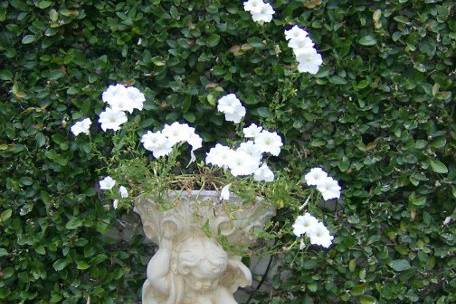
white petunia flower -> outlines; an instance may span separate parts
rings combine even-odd
[[[243,128],[244,137],[249,138],[255,138],[261,133],[262,129],[262,127],[260,126],[255,125],[257,124],[252,123],[249,127],[245,128]]]
[[[306,51],[302,51],[297,55],[298,67],[298,71],[302,73],[303,72],[307,72],[311,74],[316,74],[319,70],[320,65],[323,63],[321,55],[314,49],[312,48]]]
[[[259,181],[272,182],[274,179],[274,174],[270,168],[265,164],[264,164],[254,172],[254,179],[255,181]]]
[[[267,22],[271,22],[272,18],[272,17],[275,12],[273,8],[270,4],[266,3],[265,3],[258,12],[254,11],[251,11],[252,19],[254,21],[260,23]]]
[[[258,162],[261,161],[263,151],[253,142],[255,141],[246,141],[248,142],[241,143],[237,151],[243,151],[245,152],[258,161]]]
[[[451,223],[453,219],[451,216],[448,216],[444,219],[443,224],[444,226],[445,224],[445,226]]]
[[[290,30],[286,30],[284,31],[286,39],[287,40],[296,39],[300,39],[308,36],[308,35],[307,31],[304,30],[299,27],[300,26],[294,25]]]
[[[240,122],[245,115],[246,113],[246,109],[242,106],[241,106],[237,108],[234,113],[225,113],[225,119],[226,121],[230,121],[236,123],[240,123]]]
[[[288,45],[293,51],[298,63],[298,71],[302,73],[305,72],[312,74],[316,74],[319,70],[319,68],[323,61],[321,56],[314,47],[313,41],[308,37],[308,33],[304,30],[295,25],[289,30],[285,30],[285,36],[286,40],[289,40]]]
[[[293,49],[295,56],[300,56],[298,55],[304,52],[310,52],[315,49],[313,48],[314,44],[312,40],[308,37],[301,37],[303,38],[295,39],[291,39],[288,44],[289,47]]]
[[[144,94],[140,92],[138,88],[132,87],[126,87],[120,84],[108,86],[108,89],[103,92],[102,97],[103,101],[109,104],[112,109],[118,111],[124,111],[132,113],[134,109],[142,110],[145,99]]]
[[[264,130],[255,138],[255,143],[259,148],[262,152],[267,152],[277,157],[280,153],[282,145],[283,145],[281,137],[275,132],[271,132]]]
[[[226,121],[230,121],[236,123],[240,123],[240,122],[245,115],[246,113],[246,109],[242,106],[240,106],[236,108],[235,112],[231,113],[225,113],[225,119]]]
[[[227,184],[229,185],[224,186],[221,191],[220,198],[220,200],[229,200],[230,196],[230,191],[229,191],[231,184]]]
[[[224,96],[219,99],[217,107],[218,111],[224,113],[226,121],[231,121],[235,123],[239,123],[246,113],[246,109],[242,105],[240,101],[235,94],[229,94]]]
[[[235,176],[243,176],[252,174],[258,169],[259,165],[259,161],[250,155],[243,151],[235,151],[232,156],[228,161],[228,166],[232,175]]]
[[[113,208],[116,209],[118,208],[118,203],[120,202],[116,199],[115,199],[112,204]]]
[[[217,109],[219,112],[226,113],[234,113],[237,107],[241,105],[242,105],[240,101],[236,96],[236,95],[231,93],[221,97],[218,101]]]
[[[249,0],[243,3],[244,9],[244,10],[253,13],[251,12],[256,12],[256,13],[260,12],[261,8],[263,7],[265,3],[264,4],[263,0]]]
[[[145,101],[145,97],[143,93],[137,88],[132,86],[128,87],[127,88],[127,94],[132,104],[132,107],[137,109],[140,111],[144,110],[143,109],[143,106]]]
[[[125,113],[121,111],[117,111],[110,108],[106,108],[105,111],[100,113],[98,122],[102,124],[101,125],[102,130],[106,132],[106,130],[111,129],[115,131],[119,130],[120,129],[120,125],[128,121],[127,117]]]
[[[102,94],[102,99],[104,102],[109,104],[110,102],[118,96],[124,94],[126,90],[125,86],[124,86],[121,84],[117,84],[115,85],[110,85]]]
[[[317,183],[317,188],[320,192],[322,195],[324,200],[334,199],[335,198],[339,198],[340,196],[341,187],[339,185],[337,181],[330,177],[326,177],[323,181],[318,184]]]
[[[192,146],[192,151],[194,151],[202,147],[202,139],[199,135],[195,134],[191,134],[189,138],[187,139],[187,143]]]
[[[168,142],[164,142],[163,144],[152,151],[154,157],[156,158],[160,158],[160,157],[169,155],[172,151],[172,145]]]
[[[310,239],[311,244],[323,246],[323,247],[327,248],[331,245],[334,238],[330,233],[329,231],[323,223],[319,222],[317,224],[313,225],[311,229],[310,230],[306,232]]]
[[[127,188],[123,186],[120,186],[119,189],[120,196],[123,198],[127,198],[129,196]]]
[[[304,177],[305,180],[308,185],[315,185],[315,186],[325,181],[328,176],[328,174],[320,168],[316,167],[314,168],[312,168]]]
[[[293,233],[298,237],[299,237],[304,234],[309,232],[314,226],[318,224],[318,220],[313,216],[309,213],[306,213],[302,216],[298,216],[295,221],[292,227],[293,227]]]
[[[170,125],[166,124],[162,131],[162,134],[166,136],[168,139],[173,145],[180,142],[185,142],[195,131],[195,129],[191,127],[186,124],[181,124],[177,122],[175,122]]]
[[[116,181],[109,176],[108,176],[103,179],[99,181],[99,185],[101,190],[111,190],[114,186],[116,183]]]
[[[92,123],[89,117],[83,120],[76,122],[71,128],[71,132],[76,136],[77,136],[81,133],[88,135],[90,134],[90,127]]]
[[[152,152],[155,158],[158,158],[162,156],[165,156],[171,153],[173,145],[171,141],[164,135],[160,132],[154,132],[149,131],[141,137],[141,141],[146,149]]]
[[[211,164],[219,167],[226,168],[228,167],[228,162],[232,157],[232,156],[235,152],[235,151],[228,147],[220,144],[216,144],[216,146],[210,149],[210,150],[207,154],[206,158],[206,162],[207,164]]]
[[[187,143],[192,146],[191,153],[191,158],[187,166],[188,166],[195,161],[196,161],[196,157],[194,153],[194,151],[202,147],[202,138],[198,135],[195,132],[193,135],[192,133],[188,139],[187,138]]]

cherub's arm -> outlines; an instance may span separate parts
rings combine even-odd
[[[160,244],[160,247],[156,253],[151,259],[148,264],[147,269],[147,278],[150,282],[153,288],[157,290],[161,293],[167,295],[170,291],[170,284],[169,280],[168,275],[170,269],[171,249],[171,241],[167,239],[163,239]]]
[[[159,248],[148,264],[147,269],[147,280],[149,287],[154,294],[159,293],[167,298],[166,304],[175,304],[177,295],[176,292],[176,278],[171,269],[171,259],[173,248],[174,238],[177,232],[177,224],[175,220],[171,219],[164,219],[160,225],[161,229],[160,235]]]
[[[248,286],[252,284],[252,275],[248,267],[243,264],[239,258],[229,257],[227,268],[223,277],[220,283],[227,288],[232,292],[234,292],[240,287],[244,287]]]

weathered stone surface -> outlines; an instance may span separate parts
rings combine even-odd
[[[242,247],[251,245],[256,239],[256,231],[263,229],[265,223],[274,213],[273,209],[258,201],[252,204],[245,204],[235,197],[229,202],[219,202],[220,193],[213,191],[193,191],[189,192],[170,192],[166,198],[167,203],[172,207],[165,211],[152,198],[142,197],[136,201],[135,210],[141,217],[144,231],[147,237],[157,244],[159,248],[148,264],[147,271],[147,279],[143,286],[142,303],[147,304],[236,304],[233,294],[239,287],[249,286],[252,282],[252,272],[242,263],[239,255],[225,251],[220,242],[225,246]]]

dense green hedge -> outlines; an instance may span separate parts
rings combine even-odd
[[[273,298],[263,297],[262,303],[454,303],[456,299],[456,227],[454,222],[443,226],[444,219],[455,212],[456,183],[455,70],[456,46],[456,6],[453,0],[427,0],[371,1],[325,0],[314,8],[307,8],[312,1],[272,1],[276,13],[272,23],[261,26],[252,21],[249,13],[243,11],[241,1],[216,0],[82,1],[11,0],[0,3],[0,303],[85,303],[90,295],[91,303],[133,303],[138,300],[147,258],[139,235],[130,243],[110,241],[102,234],[115,224],[120,212],[106,211],[100,203],[95,183],[102,172],[97,172],[97,157],[90,148],[90,141],[106,148],[107,155],[112,144],[111,135],[92,128],[92,136],[73,138],[68,129],[80,117],[91,117],[94,122],[102,108],[100,93],[111,83],[134,84],[146,94],[145,111],[138,114],[142,127],[154,128],[175,119],[192,123],[208,143],[233,131],[233,124],[225,124],[222,114],[215,114],[215,103],[221,91],[236,92],[248,109],[248,119],[281,130],[287,144],[283,156],[275,161],[278,168],[285,165],[297,176],[315,165],[321,165],[342,183],[345,207],[336,213],[324,212],[320,214],[336,236],[335,243],[328,251],[310,248],[304,252],[294,249],[285,253],[285,264],[292,274],[287,283],[276,280],[277,293]],[[308,29],[323,57],[324,63],[317,76],[296,73],[295,60],[284,38],[283,29],[297,23]],[[293,217],[285,207],[276,219],[283,225],[291,225]]]

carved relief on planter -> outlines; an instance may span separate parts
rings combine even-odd
[[[141,197],[136,201],[135,210],[141,217],[144,231],[147,236],[160,247],[148,263],[147,272],[147,278],[143,286],[142,299],[142,304],[236,304],[233,294],[238,288],[250,285],[252,281],[251,271],[241,261],[241,257],[225,251],[219,242],[223,241],[224,245],[245,247],[251,245],[255,240],[256,231],[263,229],[266,222],[274,213],[274,209],[259,202],[252,204],[243,204],[239,199],[235,198],[229,202],[219,202],[219,192],[213,191],[202,191],[180,192],[175,191],[168,194],[166,201],[172,208],[165,210],[151,198]]]

